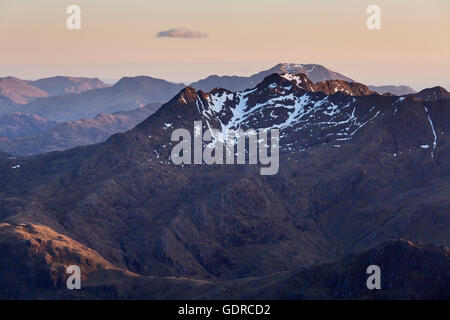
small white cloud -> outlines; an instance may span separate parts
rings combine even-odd
[[[167,30],[158,32],[157,37],[161,37],[180,38],[206,38],[208,34],[199,31],[195,31],[185,28],[174,28]]]

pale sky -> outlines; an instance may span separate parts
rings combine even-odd
[[[312,1],[292,0],[72,0],[0,0],[0,77],[11,75],[26,79],[32,79],[57,75],[88,76],[117,79],[123,76],[147,75],[173,81],[188,83],[212,74],[227,75],[249,75],[269,68],[280,62],[318,63],[365,84],[402,84],[411,86],[416,90],[437,85],[450,89],[450,0],[316,0]],[[381,8],[381,30],[368,30],[366,26],[366,8],[373,3]],[[81,7],[81,30],[68,30],[66,9],[71,3]],[[196,32],[189,38],[165,37],[156,35],[179,34],[168,29],[185,28]]]

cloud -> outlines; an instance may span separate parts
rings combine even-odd
[[[199,31],[195,31],[185,28],[174,28],[167,30],[158,32],[157,37],[161,37],[180,38],[203,38],[207,37],[207,34]]]

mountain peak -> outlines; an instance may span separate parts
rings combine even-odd
[[[366,85],[354,82],[350,82],[342,80],[328,80],[319,82],[315,84],[309,78],[306,74],[302,73],[297,74],[285,73],[282,74],[274,73],[265,78],[256,88],[260,89],[280,87],[287,88],[287,83],[294,84],[300,88],[310,92],[322,92],[327,95],[331,95],[340,92],[352,96],[358,96],[376,94],[376,92],[370,90]]]
[[[315,83],[320,81],[333,80],[342,80],[350,82],[354,82],[354,80],[345,76],[341,74],[330,70],[322,65],[318,64],[310,64],[288,63],[279,63],[269,71],[280,73],[284,73],[297,74],[303,73],[307,75],[309,79]]]
[[[213,88],[218,87],[224,88],[235,92],[253,88],[261,82],[266,77],[274,73],[283,74],[285,73],[296,74],[304,73],[311,81],[315,83],[327,80],[343,80],[351,82],[355,82],[353,80],[343,75],[328,69],[321,65],[317,64],[280,63],[269,69],[262,71],[247,77],[243,76],[210,76],[189,85],[193,87],[208,92],[212,90]]]
[[[342,80],[327,80],[317,83],[314,87],[316,91],[321,91],[328,95],[340,92],[353,96],[358,96],[374,94],[379,94],[376,92],[371,90],[365,85],[360,83],[354,82],[350,82]]]
[[[422,92],[432,92],[441,95],[448,95],[449,93],[446,89],[440,86],[434,86],[436,87],[427,88],[420,91],[419,93]]]
[[[198,95],[196,89],[188,86],[181,90],[179,94],[175,97],[177,100],[179,102],[187,104],[188,103],[193,103],[197,97]]]
[[[274,73],[264,78],[262,82],[257,85],[256,88],[261,90],[267,88],[274,89],[278,87],[283,87],[281,88],[286,89],[289,85],[292,86],[293,84],[298,87],[307,91],[314,91],[314,83],[303,73],[297,74],[285,73],[281,74],[277,73]]]
[[[71,93],[79,93],[90,90],[102,88],[111,86],[96,78],[81,77],[63,76],[55,76],[53,77],[45,78],[34,81],[28,81],[29,84],[34,86],[46,92],[51,96],[53,96]]]
[[[395,95],[399,96],[416,93],[416,91],[412,88],[408,86],[400,85],[380,85],[382,86],[369,85],[368,88],[373,91],[377,92],[381,94]]]
[[[163,79],[155,78],[147,76],[137,76],[135,77],[124,77],[119,80],[113,87],[120,88],[125,88],[148,87],[158,87],[165,88],[166,86],[170,86],[174,85],[174,83],[172,83]],[[181,87],[185,86],[182,84],[175,84]]]
[[[22,80],[15,77],[6,77],[4,78],[0,78],[0,95],[6,97],[15,103],[20,104],[25,104],[34,99],[40,97],[44,97],[48,96],[48,93],[38,88],[27,83],[27,81]]]
[[[412,96],[421,100],[428,101],[435,101],[441,99],[450,99],[450,94],[445,88],[438,86],[430,88],[428,88],[424,89],[417,93],[408,96]]]

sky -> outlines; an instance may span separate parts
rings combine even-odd
[[[212,74],[225,75],[248,75],[268,69],[281,62],[316,63],[363,83],[377,85],[389,84],[410,86],[417,90],[437,85],[443,86],[450,90],[450,0],[316,0],[312,1],[290,0],[89,0],[0,0],[0,76],[16,76],[25,80],[57,75],[83,76],[118,79],[124,76],[144,75],[162,78],[171,81],[189,83]],[[69,30],[66,26],[67,15],[66,10],[69,5],[78,5],[81,10],[81,30]],[[366,25],[367,16],[366,10],[369,5],[378,5],[381,10],[381,30],[369,30]]]

